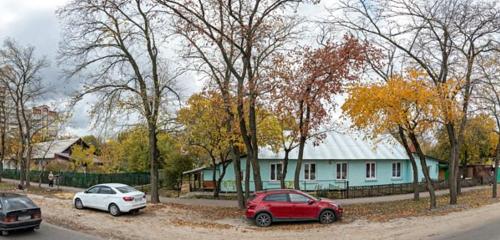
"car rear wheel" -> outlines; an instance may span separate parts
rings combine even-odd
[[[260,227],[266,227],[270,226],[272,222],[272,218],[270,214],[266,213],[260,213],[256,215],[255,220],[256,225]]]
[[[330,210],[324,210],[320,215],[319,219],[321,224],[330,224],[336,221],[336,217],[334,212]]]
[[[84,207],[82,201],[78,198],[76,199],[75,200],[75,208],[78,209],[83,209]]]
[[[9,235],[9,232],[7,231],[0,231],[0,236],[5,236]]]
[[[109,213],[113,216],[119,216],[121,212],[120,211],[120,210],[117,205],[113,203],[114,204],[110,204],[109,209],[108,207]]]

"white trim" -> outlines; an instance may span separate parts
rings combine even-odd
[[[312,181],[316,181],[317,177],[317,166],[316,162],[305,162],[303,163],[304,175],[304,180],[307,181],[311,182]],[[314,164],[315,168],[314,175],[314,179],[310,179],[311,173],[311,168],[309,165],[309,179],[306,179],[305,169],[306,164],[310,164],[308,165]]]
[[[335,165],[335,180],[338,181],[344,181],[348,179],[349,169],[349,165],[347,161],[342,161],[340,162],[336,162]],[[346,164],[346,168],[345,179],[339,178],[338,174],[337,176],[338,171],[337,170],[338,164]]]
[[[366,161],[365,164],[365,180],[366,180],[370,181],[377,180],[377,165],[375,161]],[[366,172],[367,174],[366,170],[367,170],[366,168],[367,164],[374,164],[374,176],[372,177],[366,177]],[[371,166],[370,168],[370,176],[371,174]]]
[[[400,161],[393,161],[391,165],[391,179],[395,180],[399,180],[402,179],[402,162]],[[399,176],[394,176],[394,171],[393,166],[395,164],[399,164]]]

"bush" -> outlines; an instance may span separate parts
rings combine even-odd
[[[169,189],[178,189],[180,184],[180,180],[183,172],[189,170],[193,168],[193,159],[190,155],[172,154],[165,162],[164,168],[163,170],[164,176],[161,183],[162,187]]]

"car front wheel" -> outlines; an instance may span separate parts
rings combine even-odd
[[[333,211],[329,210],[324,210],[320,215],[320,219],[319,217],[320,223],[325,224],[330,224],[336,221],[336,217]]]
[[[78,198],[76,199],[75,200],[75,208],[78,209],[83,209],[84,207],[82,201]]]
[[[110,214],[113,216],[119,216],[120,214],[120,210],[117,205],[113,203],[113,204],[110,205],[108,209]]]
[[[259,213],[255,218],[255,222],[257,226],[262,227],[266,227],[270,226],[272,222],[272,218],[270,214],[266,213]]]

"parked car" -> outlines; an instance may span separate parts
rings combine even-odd
[[[130,186],[124,184],[112,183],[107,184],[101,184],[93,186],[83,192],[76,193],[73,199],[74,206],[78,209],[90,208],[107,211],[113,216],[117,216],[123,213],[137,213],[141,209],[146,208],[146,197],[145,193],[141,192]]]
[[[41,209],[29,198],[27,196],[14,193],[0,193],[0,230],[1,235],[7,235],[11,230],[29,229],[33,230],[39,228],[42,221],[41,214]]]
[[[270,190],[257,192],[248,200],[246,208],[246,218],[254,220],[256,225],[260,227],[265,227],[270,226],[273,222],[286,221],[298,221],[317,220],[324,224],[330,224],[342,217],[343,209],[337,204],[330,200],[322,199],[318,199],[306,193],[297,190],[285,189],[278,190]]]

